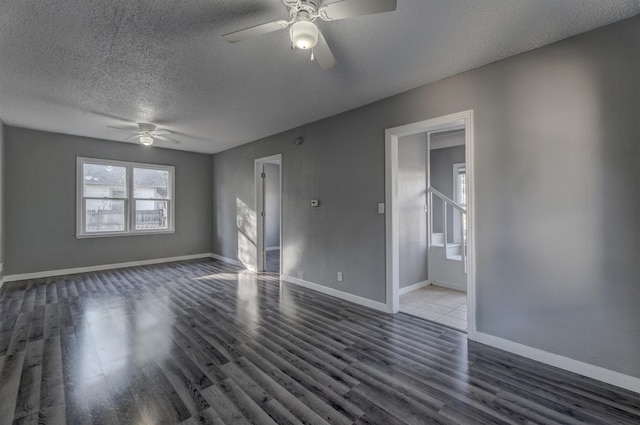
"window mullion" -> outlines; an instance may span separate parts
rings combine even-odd
[[[126,202],[128,210],[128,227],[127,232],[131,233],[135,231],[135,212],[133,211],[135,208],[135,203],[131,200],[133,200],[133,166],[128,164],[127,169],[127,198]]]

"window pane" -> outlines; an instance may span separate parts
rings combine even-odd
[[[85,213],[85,232],[104,232],[125,231],[125,208],[124,200],[105,200],[87,199]]]
[[[168,229],[167,210],[168,212],[168,201],[163,201],[137,200],[135,202],[136,209],[135,220],[135,230],[146,230],[151,229],[164,230]]]
[[[456,184],[457,186],[456,191],[457,197],[456,201],[465,207],[466,203],[466,174],[464,172],[457,174]]]
[[[83,193],[85,197],[92,197],[99,198],[103,197],[110,198],[126,198],[126,168],[124,167],[99,164],[93,164],[85,163],[83,166]]]
[[[170,199],[169,188],[169,171],[165,170],[161,170],[141,168],[134,168],[133,174],[134,186],[134,198],[161,199]]]

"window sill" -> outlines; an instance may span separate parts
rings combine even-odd
[[[149,231],[125,232],[113,233],[79,234],[74,235],[76,239],[86,239],[101,238],[112,237],[135,236],[153,235],[170,234],[174,234],[176,230],[165,230],[159,231],[151,230]]]

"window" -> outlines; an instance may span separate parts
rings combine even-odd
[[[467,188],[466,163],[453,163],[453,190],[454,200],[459,204],[466,209],[467,200],[466,199]],[[467,228],[466,215],[462,221],[462,230],[460,227],[461,222],[460,217],[460,212],[454,208],[453,211],[453,241],[459,244],[462,240],[466,240]]]
[[[77,238],[87,237],[158,233],[168,233],[174,231],[173,201],[174,197],[174,167],[169,166],[106,160],[78,157],[77,162]]]
[[[466,207],[466,168],[465,163],[454,163],[453,166],[454,188],[454,200],[462,206]]]

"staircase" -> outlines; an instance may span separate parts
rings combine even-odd
[[[449,242],[446,247],[446,259],[457,261],[463,261],[462,250],[462,244]],[[434,247],[444,248],[444,233],[432,233],[431,238],[431,246]]]
[[[466,291],[467,256],[466,231],[466,208],[430,186],[428,192],[428,203],[427,210],[429,214],[429,237],[430,273],[432,282],[443,286]],[[438,198],[441,202],[441,218],[434,223],[434,198]],[[447,220],[449,211],[458,222],[455,226]],[[433,232],[435,223],[441,228],[443,232]]]

